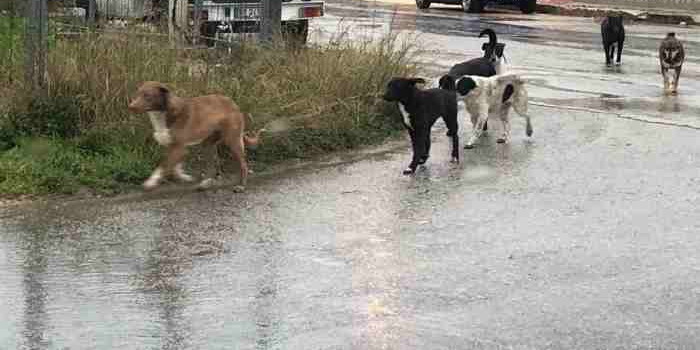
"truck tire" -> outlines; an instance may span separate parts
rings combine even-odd
[[[414,0],[416,1],[416,5],[418,9],[427,9],[430,7],[431,3],[431,1],[429,0]]]
[[[213,47],[216,45],[217,41],[213,39],[216,37],[219,22],[205,22],[200,24],[200,28],[199,32],[200,38],[200,43],[202,42],[208,47]]]
[[[306,43],[308,39],[308,20],[297,20],[295,21],[286,21],[282,23],[282,31],[283,37],[286,43],[293,47],[303,47]]]
[[[463,11],[471,13],[478,13],[482,12],[485,6],[485,0],[462,0],[462,5]]]
[[[521,11],[525,14],[530,14],[535,12],[536,8],[536,0],[520,0],[520,7]]]

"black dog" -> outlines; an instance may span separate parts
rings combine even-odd
[[[623,23],[623,16],[608,16],[601,24],[602,39],[605,53],[606,65],[611,66],[613,58],[615,54],[615,46],[617,46],[617,56],[616,63],[621,65],[621,58],[625,37],[625,31]]]
[[[496,34],[492,29],[486,28],[478,35],[482,38],[485,34],[489,36],[489,42],[482,45],[482,49],[485,56],[476,58],[456,64],[452,67],[447,74],[440,78],[439,82],[439,86],[444,89],[451,90],[455,90],[455,79],[467,75],[471,75],[487,77],[493,76],[500,73],[500,66],[505,44],[498,43]]]
[[[431,145],[430,136],[431,129],[437,119],[442,116],[448,129],[447,136],[452,137],[452,162],[459,162],[459,148],[457,114],[458,115],[456,95],[454,91],[439,89],[420,90],[415,86],[418,82],[424,84],[425,80],[418,78],[393,78],[388,84],[383,98],[387,101],[398,102],[399,108],[403,117],[403,122],[408,131],[411,138],[413,154],[412,160],[408,167],[402,174],[406,175],[413,174],[419,164],[424,164],[428,159]]]
[[[470,75],[488,77],[494,76],[502,71],[501,66],[505,44],[497,42],[497,34],[491,29],[488,28],[481,31],[478,37],[489,36],[489,42],[482,45],[482,49],[485,56],[472,59],[468,61],[456,64],[450,69],[448,73],[440,78],[439,83],[440,88],[454,91],[455,87],[456,79],[466,75]],[[484,131],[489,128],[485,121],[483,129]]]

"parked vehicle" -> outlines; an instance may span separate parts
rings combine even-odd
[[[477,13],[482,12],[485,6],[489,2],[494,2],[500,4],[517,4],[522,12],[526,14],[529,14],[534,12],[536,8],[536,0],[415,0],[416,4],[419,9],[426,9],[433,3],[451,4],[460,5],[465,12]]]
[[[261,0],[203,0],[201,4],[201,31],[204,36],[215,38],[223,38],[260,33],[260,21],[263,3]],[[307,42],[309,19],[324,16],[324,0],[282,0],[282,33],[290,40],[303,43]],[[193,0],[189,0],[192,19],[194,8]]]

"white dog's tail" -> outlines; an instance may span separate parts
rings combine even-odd
[[[514,89],[512,100],[512,106],[517,114],[525,118],[527,123],[526,128],[526,133],[528,137],[532,135],[533,132],[530,118],[528,114],[528,94],[526,86],[526,79],[523,78],[516,74],[505,74],[497,77],[499,83],[504,84],[512,84]]]
[[[512,98],[513,103],[512,105],[515,110],[518,114],[522,116],[526,116],[528,111],[528,94],[525,85],[527,81],[519,75],[512,73],[495,76],[499,84],[512,84],[514,88],[514,94]]]

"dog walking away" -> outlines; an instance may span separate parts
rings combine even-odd
[[[479,38],[485,35],[489,35],[489,42],[483,44],[482,47],[485,56],[476,58],[456,64],[450,69],[448,73],[440,78],[439,82],[439,86],[444,89],[451,90],[455,90],[455,80],[461,76],[470,75],[488,77],[503,73],[505,69],[504,58],[504,50],[505,44],[499,43],[498,42],[496,33],[491,29],[487,28],[480,33]]]
[[[529,138],[533,133],[530,117],[527,113],[528,97],[524,79],[515,74],[508,74],[489,77],[465,76],[458,80],[456,86],[457,93],[463,98],[466,111],[470,115],[473,128],[473,133],[464,147],[468,149],[473,148],[474,144],[481,136],[483,129],[483,125],[491,114],[497,115],[503,124],[503,136],[498,139],[498,143],[507,143],[510,139],[510,127],[509,112],[512,106],[519,115],[526,119],[526,134]]]
[[[678,83],[685,58],[685,53],[683,45],[676,37],[675,33],[668,33],[665,39],[660,43],[659,53],[661,72],[664,83],[664,92],[673,94],[677,93]]]
[[[411,139],[413,154],[412,160],[408,167],[403,171],[404,176],[415,173],[417,166],[425,163],[428,159],[431,146],[430,133],[432,127],[438,118],[442,117],[448,129],[447,136],[452,138],[452,162],[459,162],[459,146],[457,117],[458,113],[456,96],[455,92],[442,89],[434,89],[422,90],[415,87],[417,83],[425,84],[425,80],[420,78],[393,78],[387,85],[385,93],[383,97],[386,101],[397,102],[403,118],[403,123],[409,134]]]
[[[611,66],[615,53],[615,48],[617,48],[617,53],[616,64],[621,65],[621,59],[625,38],[625,31],[623,23],[623,17],[621,16],[610,16],[604,19],[601,24],[601,28],[602,38],[606,61],[606,65]]]
[[[193,178],[184,172],[183,163],[187,147],[203,143],[213,150],[212,156],[216,157],[216,145],[221,142],[227,145],[240,167],[240,185],[235,187],[235,191],[242,191],[246,184],[248,169],[245,157],[245,145],[252,146],[257,145],[259,133],[254,138],[244,135],[245,119],[238,106],[227,97],[220,95],[209,95],[191,98],[182,98],[175,95],[163,83],[149,81],[141,84],[138,88],[135,96],[128,106],[129,111],[135,113],[147,113],[154,128],[154,138],[161,145],[167,148],[167,154],[165,158],[143,185],[146,190],[154,189],[165,176],[174,175],[179,181],[192,182]],[[216,169],[211,170],[200,183],[199,188],[204,189],[212,184]]]
[[[463,76],[469,75],[486,77],[490,77],[497,74],[501,74],[505,71],[504,54],[505,43],[498,43],[496,32],[489,28],[480,31],[479,38],[487,34],[489,38],[489,42],[483,44],[482,47],[485,56],[472,59],[468,61],[456,64],[451,68],[447,74],[442,76],[439,80],[439,87],[448,90],[455,90],[456,79]],[[488,130],[488,122],[484,122],[483,129],[484,131]]]

